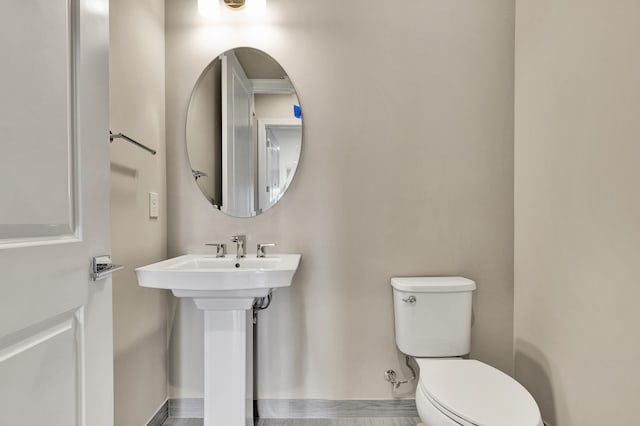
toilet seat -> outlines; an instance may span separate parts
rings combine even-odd
[[[451,359],[417,358],[417,362],[420,368],[419,391],[431,404],[446,417],[463,426],[538,426],[542,425],[539,409],[533,398],[523,386],[509,376],[494,368],[475,360]]]

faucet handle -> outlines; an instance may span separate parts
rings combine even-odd
[[[220,258],[224,257],[227,253],[227,248],[225,243],[207,243],[204,245],[209,246],[215,246],[216,248],[216,258]]]
[[[274,243],[260,243],[258,244],[257,245],[257,253],[256,257],[261,258],[267,257],[266,256],[265,247],[274,247],[277,245]]]

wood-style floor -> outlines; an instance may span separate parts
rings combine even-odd
[[[415,426],[421,421],[417,418],[388,418],[379,417],[375,418],[349,418],[327,419],[260,419],[257,426]],[[162,426],[203,426],[203,419],[169,418]]]

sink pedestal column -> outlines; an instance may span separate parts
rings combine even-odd
[[[204,310],[204,317],[205,325],[204,332],[204,426],[253,426],[253,325],[250,308],[249,310]]]

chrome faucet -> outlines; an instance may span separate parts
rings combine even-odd
[[[237,235],[231,237],[231,241],[237,244],[237,258],[243,258],[245,257],[246,249],[246,235]]]

